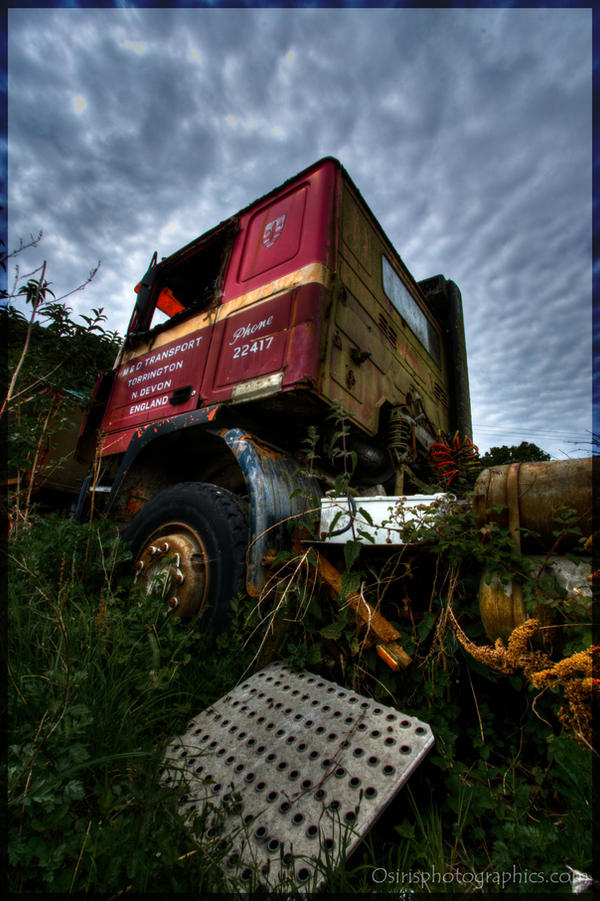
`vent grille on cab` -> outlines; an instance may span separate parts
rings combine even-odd
[[[379,329],[393,347],[396,348],[397,344],[397,333],[382,312],[379,317]]]
[[[447,408],[449,403],[447,394],[442,387],[435,381],[433,387],[433,392],[434,396],[439,402],[443,407]]]

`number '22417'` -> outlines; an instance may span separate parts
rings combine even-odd
[[[269,336],[267,337],[258,339],[250,343],[241,345],[235,348],[233,354],[233,359],[244,357],[251,353],[257,353],[269,349],[273,341],[273,336]]]

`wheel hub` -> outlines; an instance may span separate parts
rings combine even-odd
[[[144,583],[148,594],[158,591],[162,599],[167,604],[167,614],[185,617],[191,617],[198,613],[205,604],[207,584],[206,550],[200,536],[190,527],[181,523],[168,523],[150,535],[142,547],[135,565],[136,579]]]

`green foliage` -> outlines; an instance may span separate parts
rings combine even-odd
[[[326,428],[327,436],[324,446],[329,464],[335,473],[334,492],[338,495],[344,495],[349,493],[351,481],[359,460],[356,451],[350,450],[348,444],[350,432],[348,421],[341,406],[338,401],[334,406],[331,412],[327,417],[327,424]]]
[[[10,546],[9,635],[9,726],[8,773],[10,888],[16,892],[215,892],[231,890],[214,843],[202,838],[202,814],[194,838],[177,811],[181,793],[160,783],[161,764],[168,740],[185,729],[190,717],[226,693],[251,668],[264,633],[255,605],[240,597],[232,602],[232,628],[212,646],[208,636],[164,615],[161,600],[133,587],[127,572],[128,552],[106,522],[87,525],[52,517],[35,519]],[[590,754],[558,728],[556,695],[534,693],[521,678],[496,675],[465,654],[443,622],[449,595],[471,637],[481,632],[469,583],[469,566],[477,570],[486,555],[486,537],[476,534],[464,504],[445,521],[427,525],[439,571],[424,594],[422,572],[435,570],[423,539],[410,559],[405,552],[386,571],[373,560],[368,567],[351,544],[340,600],[322,596],[297,570],[279,610],[282,619],[295,621],[286,634],[287,658],[430,723],[437,743],[363,848],[346,869],[328,871],[327,889],[345,894],[393,891],[399,886],[373,883],[375,867],[402,874],[416,891],[459,890],[469,884],[489,892],[536,890],[530,883],[504,885],[483,879],[510,872],[565,873],[565,865],[590,873]],[[387,571],[396,574],[389,593],[396,599],[412,596],[409,618],[395,620],[413,664],[394,675],[362,641],[344,596],[360,588],[371,600]],[[417,882],[433,872],[454,880],[431,887]],[[496,554],[499,567],[511,559],[507,548]],[[464,572],[460,581],[447,577],[459,563]]]
[[[83,525],[54,516],[36,519],[9,548],[8,632],[9,718],[8,778],[10,890],[16,892],[43,891],[49,893],[134,891],[196,891],[203,882],[210,891],[219,890],[218,869],[211,878],[209,863],[177,813],[179,793],[160,784],[159,775],[167,740],[184,729],[189,718],[222,695],[246,671],[256,647],[244,647],[250,615],[248,603],[235,602],[232,631],[220,640],[216,650],[204,631],[190,629],[174,618],[165,617],[160,599],[133,588],[126,565],[130,554],[107,523]]]
[[[342,591],[338,600],[320,596],[305,608],[304,617],[285,616],[295,624],[288,632],[288,651],[295,662],[419,718],[431,725],[437,743],[429,759],[410,780],[411,805],[402,800],[390,809],[373,835],[373,848],[347,878],[344,891],[395,891],[399,884],[374,885],[369,875],[377,867],[415,879],[401,887],[408,891],[472,891],[525,893],[539,891],[542,879],[544,891],[564,891],[569,878],[566,864],[584,872],[591,872],[591,753],[561,728],[559,713],[565,699],[556,691],[539,692],[521,675],[502,676],[475,660],[462,649],[449,625],[448,607],[454,611],[467,635],[479,645],[486,645],[478,610],[477,593],[481,571],[496,573],[503,579],[518,579],[526,602],[539,603],[541,596],[560,609],[565,597],[549,598],[539,561],[534,564],[516,551],[509,531],[493,523],[479,529],[469,501],[453,501],[421,509],[415,519],[406,522],[401,510],[391,507],[387,527],[398,530],[407,545],[384,557],[354,540],[348,542],[339,557]],[[400,642],[413,661],[406,670],[393,674],[365,642],[346,603],[349,593],[358,590],[402,632]],[[559,656],[588,647],[589,631],[579,624],[586,608],[572,609]],[[571,510],[556,512],[557,535],[583,539]],[[448,881],[429,885],[418,877],[434,872]]]
[[[37,315],[45,321],[43,325],[39,322],[34,322],[27,354],[20,373],[18,390],[30,389],[39,384],[58,392],[67,389],[82,395],[84,401],[89,397],[99,373],[112,367],[120,341],[116,332],[107,331],[103,325],[107,318],[102,308],[94,309],[91,316],[82,315],[85,325],[77,324],[72,317],[72,311],[66,304],[59,302],[47,302],[39,307]],[[28,317],[9,303],[0,310],[1,324],[7,337],[8,365],[10,373],[14,370],[22,353],[27,331]]]
[[[551,459],[551,455],[544,451],[536,445],[530,442],[522,441],[520,445],[492,447],[484,455],[480,457],[480,461],[483,467],[488,467],[509,464],[516,462],[529,462],[548,461]]]
[[[19,290],[36,309],[37,316],[46,322],[30,321],[23,313],[10,304],[0,309],[0,323],[7,338],[9,376],[15,378],[7,405],[8,419],[8,444],[7,463],[12,482],[10,512],[14,528],[27,521],[34,492],[65,464],[53,450],[55,441],[60,432],[70,433],[69,454],[73,452],[83,410],[88,406],[98,375],[103,371],[111,368],[120,342],[117,333],[105,330],[106,316],[101,308],[92,310],[92,316],[82,316],[84,326],[73,321],[71,309],[61,302],[47,299],[51,292],[46,281],[30,281]]]

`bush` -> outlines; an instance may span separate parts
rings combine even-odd
[[[177,811],[179,794],[160,785],[159,776],[166,743],[192,716],[222,695],[242,675],[250,660],[237,624],[216,652],[209,636],[164,616],[161,600],[137,590],[122,567],[130,555],[106,522],[84,525],[54,516],[39,518],[11,545],[9,559],[9,761],[8,774],[10,891],[21,892],[116,891],[130,886],[137,892],[197,890],[209,869]],[[189,851],[194,855],[183,865]]]

